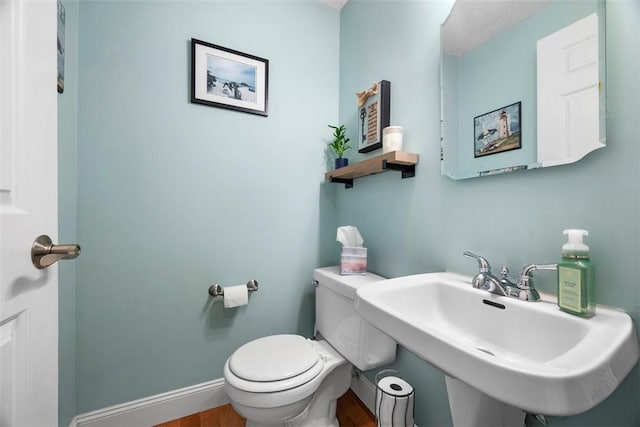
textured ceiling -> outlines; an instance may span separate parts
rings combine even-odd
[[[449,16],[443,24],[441,33],[443,50],[449,55],[460,56],[484,43],[501,32],[532,15],[549,4],[551,0],[456,0]]]
[[[321,3],[333,8],[340,10],[344,5],[347,1],[348,0],[316,0]]]

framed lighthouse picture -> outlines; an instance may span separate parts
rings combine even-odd
[[[512,104],[475,117],[474,120],[474,158],[515,150],[521,148],[521,102],[517,102]]]

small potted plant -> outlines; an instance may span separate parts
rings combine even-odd
[[[348,159],[343,157],[344,153],[352,147],[347,143],[351,140],[345,136],[346,130],[345,125],[336,126],[328,125],[330,128],[334,129],[333,140],[329,145],[333,150],[337,156],[335,160],[335,168],[337,169],[348,165]]]

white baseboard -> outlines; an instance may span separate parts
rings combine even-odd
[[[362,401],[372,414],[375,414],[375,385],[367,378],[361,373],[353,377],[352,376],[351,388],[358,398]]]
[[[79,415],[71,422],[70,427],[147,427],[227,404],[229,399],[224,390],[224,379],[220,378],[212,381],[148,397]]]
[[[147,427],[227,404],[229,399],[224,390],[224,379],[220,378],[212,381],[156,395],[78,415],[72,421],[69,427]],[[364,375],[359,375],[352,378],[351,388],[358,397],[372,413],[374,413],[375,387]]]

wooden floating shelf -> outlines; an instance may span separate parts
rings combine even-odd
[[[415,176],[415,167],[419,162],[419,154],[394,151],[364,160],[348,166],[344,167],[325,173],[325,179],[337,183],[344,183],[346,188],[352,188],[354,179],[391,170],[397,170],[401,171],[402,178],[409,178]]]

